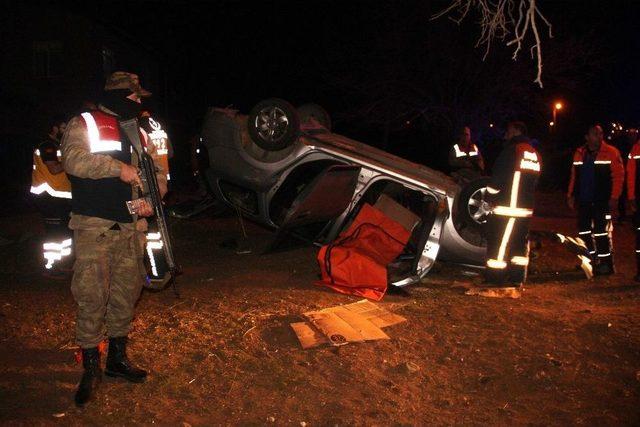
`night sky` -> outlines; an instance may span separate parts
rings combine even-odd
[[[472,17],[459,29],[448,20],[430,21],[429,17],[448,2],[410,1],[335,1],[257,2],[235,1],[197,2],[172,2],[85,2],[85,6],[74,7],[78,12],[123,29],[150,47],[169,63],[170,81],[176,84],[177,98],[192,112],[211,104],[233,103],[245,108],[259,99],[270,96],[283,96],[294,102],[312,100],[340,107],[348,102],[337,98],[326,78],[334,72],[346,72],[332,59],[331,42],[336,39],[367,41],[386,28],[374,27],[366,23],[386,14],[395,15],[398,22],[405,22],[410,31],[420,31],[423,26],[449,27],[453,30],[478,33]],[[594,78],[584,89],[581,98],[591,105],[589,115],[615,117],[626,121],[638,119],[638,74],[640,39],[637,29],[640,7],[637,2],[595,1],[541,1],[538,5],[554,24],[554,39],[545,39],[543,49],[551,50],[558,39],[573,35],[593,38],[602,42],[600,64],[594,64]],[[531,81],[535,70],[530,63]],[[554,88],[562,98],[562,88]],[[448,48],[444,39],[441,48]],[[360,46],[367,49],[366,42]]]
[[[245,112],[260,99],[281,96],[296,105],[306,102],[316,102],[324,106],[333,117],[337,131],[364,138],[375,146],[381,127],[381,117],[393,113],[392,135],[406,133],[401,125],[421,112],[418,95],[409,100],[392,85],[380,102],[388,107],[369,117],[360,114],[367,102],[379,101],[370,92],[377,87],[376,77],[381,71],[389,75],[411,73],[411,84],[420,86],[421,68],[429,56],[441,62],[423,71],[425,85],[414,91],[429,94],[441,88],[446,98],[446,86],[439,87],[439,79],[458,73],[447,60],[461,53],[473,55],[464,67],[483,69],[488,73],[517,66],[520,88],[516,91],[505,85],[500,113],[474,114],[490,105],[495,93],[483,94],[483,86],[496,84],[491,81],[476,80],[466,91],[468,99],[457,123],[451,123],[450,129],[466,120],[477,128],[512,118],[523,118],[541,135],[550,119],[552,102],[557,99],[563,100],[566,107],[560,118],[568,139],[575,140],[591,121],[621,121],[628,126],[637,126],[640,115],[637,101],[640,97],[639,68],[640,37],[636,29],[640,14],[640,4],[636,2],[608,1],[561,1],[539,0],[539,6],[553,24],[554,39],[543,39],[545,89],[540,89],[534,84],[535,64],[528,56],[526,47],[517,64],[509,60],[512,50],[503,48],[498,40],[486,63],[482,62],[482,48],[473,48],[478,33],[477,16],[472,15],[459,27],[446,17],[435,21],[429,19],[450,2],[426,1],[274,1],[252,2],[235,0],[208,2],[181,1],[165,2],[104,2],[60,3],[55,7],[85,16],[129,34],[153,52],[165,65],[167,88],[150,88],[157,94],[155,102],[164,103],[168,120],[188,133],[196,132],[207,107],[233,105]],[[434,126],[428,117],[408,138],[429,134]],[[366,89],[353,87],[360,81],[368,83]],[[580,49],[573,49],[571,43],[579,43]],[[386,101],[391,97],[397,105]]]

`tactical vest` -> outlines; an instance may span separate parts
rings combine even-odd
[[[132,198],[132,187],[128,184],[123,182],[117,177],[113,177],[97,179],[81,178],[69,174],[73,196],[72,211],[75,214],[101,218],[124,223],[133,222],[125,203]],[[126,164],[131,164],[132,149],[131,144],[120,132],[117,118],[101,111],[81,113],[87,129],[89,147],[92,154],[109,156]]]
[[[71,199],[71,185],[65,173],[52,174],[43,161],[40,154],[39,148],[34,151],[33,158],[33,162],[32,183],[30,191],[33,194],[38,195],[46,193],[54,197]],[[59,161],[61,158],[61,153],[58,149],[57,154]]]

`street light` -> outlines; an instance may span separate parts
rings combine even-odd
[[[557,122],[557,112],[563,109],[564,106],[562,102],[558,101],[554,103],[553,108],[553,121],[549,123],[552,128]]]

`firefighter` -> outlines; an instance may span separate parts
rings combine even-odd
[[[76,405],[83,406],[89,401],[102,377],[98,345],[108,336],[109,343],[105,374],[137,383],[144,382],[148,372],[136,367],[127,356],[127,336],[131,328],[135,304],[141,293],[145,273],[142,264],[144,237],[147,225],[143,218],[154,214],[150,205],[143,201],[139,210],[133,215],[128,211],[126,202],[138,198],[138,189],[141,185],[132,143],[120,129],[119,121],[137,118],[140,112],[140,98],[148,94],[140,85],[137,75],[125,72],[115,72],[108,78],[98,110],[81,114],[70,121],[62,142],[63,166],[70,179],[73,196],[72,216],[69,225],[74,231],[76,254],[71,290],[77,305],[76,340],[81,349],[84,371],[75,395]],[[156,176],[162,193],[166,192],[166,173],[159,168]],[[147,143],[145,149],[153,158],[156,154],[154,144]]]
[[[603,128],[597,124],[590,127],[585,137],[586,143],[578,148],[573,155],[571,174],[567,195],[567,204],[574,211],[577,207],[579,236],[584,240],[588,248],[594,264],[594,275],[609,275],[614,273],[614,267],[612,239],[613,222],[610,214],[616,207],[623,188],[624,174],[624,168],[619,150],[603,141]]]
[[[530,219],[533,215],[535,187],[541,170],[541,160],[539,154],[530,143],[525,124],[519,120],[507,124],[504,147],[495,162],[492,175],[487,188],[488,200],[493,208],[487,224],[487,254],[485,276],[485,287],[490,288],[500,288],[506,291],[505,296],[519,296],[521,285],[525,282],[529,259],[528,236]],[[496,296],[496,294],[487,292],[486,296]]]
[[[156,148],[158,164],[166,173],[167,180],[170,181],[169,165],[169,161],[173,156],[173,151],[171,142],[165,129],[161,122],[152,116],[148,108],[144,107],[141,111],[139,121],[141,128],[145,131],[146,135],[154,145]]]
[[[36,205],[43,216],[45,228],[45,237],[42,247],[42,251],[46,277],[61,278],[66,276],[62,266],[72,253],[72,237],[68,227],[69,217],[71,210],[71,186],[62,166],[61,160],[60,141],[66,126],[66,120],[61,117],[56,117],[50,124],[50,129],[47,138],[33,152],[33,166],[31,190]]]
[[[469,181],[481,176],[484,172],[484,160],[478,148],[471,140],[471,132],[470,128],[465,126],[459,131],[458,140],[452,147],[449,152],[449,164],[452,176],[461,181]]]
[[[638,139],[632,147],[628,156],[627,167],[627,196],[629,203],[629,209],[633,215],[633,223],[635,228],[636,240],[635,251],[636,265],[637,267],[634,279],[636,282],[640,282],[640,207],[636,198],[636,194],[640,192],[638,186],[640,183],[640,169],[636,163],[640,158],[640,139]]]

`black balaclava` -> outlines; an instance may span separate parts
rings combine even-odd
[[[141,104],[127,98],[132,92],[126,89],[118,89],[116,90],[109,90],[104,92],[100,102],[103,106],[119,115],[122,119],[126,120],[130,119],[137,118],[142,107]]]

